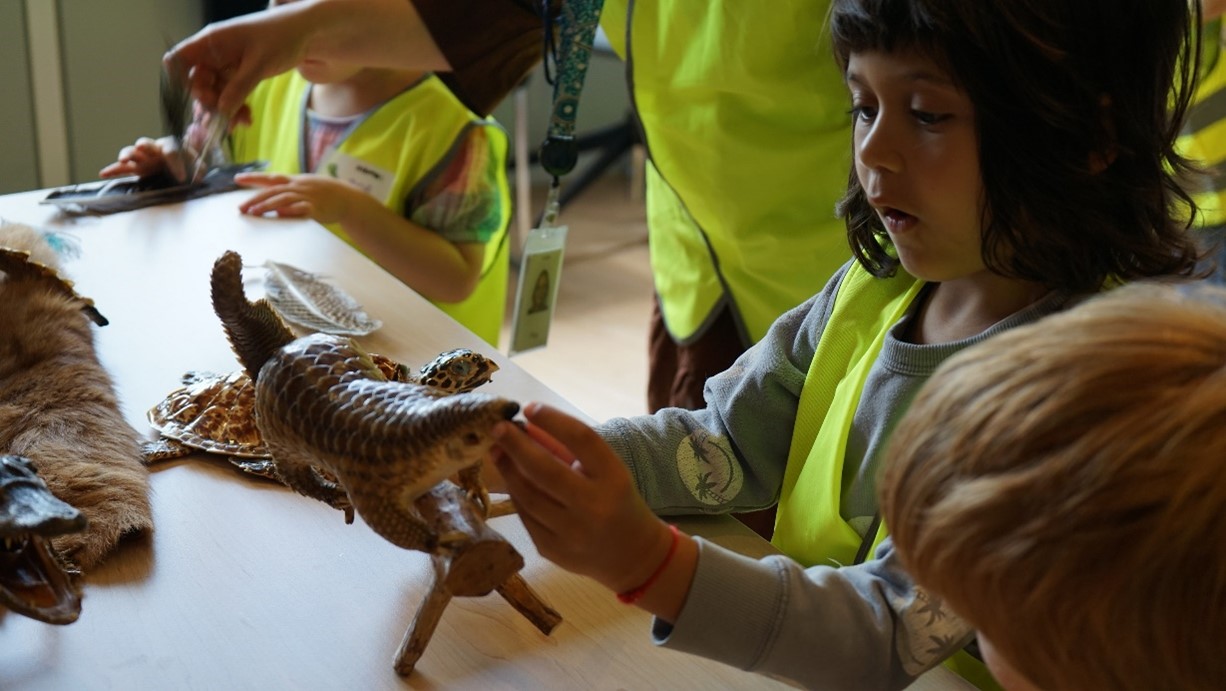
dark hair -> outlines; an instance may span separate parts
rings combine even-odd
[[[974,104],[979,145],[979,160],[986,199],[982,252],[985,265],[998,274],[1042,283],[1048,287],[1081,292],[1098,289],[1105,280],[1192,273],[1198,253],[1190,232],[1193,203],[1179,182],[1195,168],[1173,148],[1191,96],[1199,54],[1199,4],[1175,0],[833,0],[830,22],[836,59],[845,70],[852,52],[914,50],[941,64]],[[838,211],[845,219],[854,256],[872,274],[886,277],[898,267],[879,219],[869,204],[853,170]]]

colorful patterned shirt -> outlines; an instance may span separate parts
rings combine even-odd
[[[493,151],[487,132],[484,127],[469,127],[457,141],[447,160],[427,179],[417,186],[412,198],[406,202],[407,216],[412,222],[435,231],[452,242],[486,242],[501,230],[502,196],[499,191],[499,162]],[[364,114],[337,118],[323,116],[308,110],[305,137],[308,170],[316,170],[317,166]]]

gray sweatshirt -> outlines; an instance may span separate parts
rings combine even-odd
[[[965,645],[974,632],[911,582],[898,564],[888,539],[878,549],[874,559],[858,565],[817,565],[807,568],[781,555],[752,560],[699,538],[699,560],[690,593],[676,623],[654,621],[652,634],[658,644],[724,662],[742,669],[781,676],[817,689],[900,689]],[[739,512],[774,506],[780,493],[801,391],[822,332],[827,326],[837,290],[850,265],[845,265],[819,294],[777,319],[765,337],[725,372],[709,380],[705,388],[706,410],[692,411],[670,408],[652,415],[609,420],[597,430],[626,463],[647,503],[660,515]],[[877,361],[872,365],[850,431],[843,473],[842,517],[864,537],[878,508],[875,479],[885,440],[916,392],[942,361],[960,350],[1007,329],[1034,321],[1067,305],[1068,296],[1054,293],[971,338],[947,344],[917,345],[901,340],[916,307],[890,328]]]

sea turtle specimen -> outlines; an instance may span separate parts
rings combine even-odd
[[[344,511],[349,522],[355,510],[375,532],[401,548],[432,552],[444,545],[462,543],[466,535],[436,535],[412,504],[447,478],[456,477],[471,499],[488,511],[489,497],[480,481],[479,466],[493,444],[491,428],[500,421],[512,419],[520,408],[514,401],[478,392],[447,394],[431,386],[389,380],[352,338],[320,333],[297,338],[266,301],[248,302],[243,289],[241,256],[229,251],[215,262],[211,278],[212,303],[234,350],[254,384],[256,419],[262,436],[272,454],[278,478],[294,490]]]
[[[183,377],[181,386],[148,411],[147,418],[160,437],[143,445],[146,464],[181,457],[196,451],[226,455],[235,466],[249,473],[277,480],[268,448],[261,437],[254,418],[255,390],[250,377],[244,370],[223,375],[201,372],[188,372]],[[467,392],[490,381],[499,366],[487,357],[466,348],[445,351],[414,374],[405,366],[383,356],[372,354],[371,359],[384,377],[391,381],[413,383],[434,388],[446,394]]]
[[[77,509],[55,497],[26,457],[0,454],[0,605],[20,614],[51,624],[67,624],[77,620],[81,609],[81,594],[76,583],[50,545],[53,537],[85,530],[87,520]]]

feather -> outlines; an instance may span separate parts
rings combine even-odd
[[[38,228],[0,218],[0,228],[7,228],[17,226],[24,226],[38,233],[60,259],[75,259],[80,257],[81,253],[80,239],[68,233],[43,227]],[[7,247],[11,246],[20,249],[24,247],[10,244],[14,235],[18,237],[25,231],[0,231],[0,233],[8,234],[6,238],[8,242],[0,243]],[[51,266],[51,262],[46,258],[35,257],[35,261]],[[24,240],[23,242],[38,246],[37,242],[30,240]],[[58,263],[51,268],[59,269]]]
[[[265,292],[267,300],[284,319],[295,324],[315,331],[337,335],[356,336],[366,335],[381,327],[381,321],[371,318],[354,298],[339,288],[325,282],[317,275],[289,265],[268,260],[263,264],[266,269]]]
[[[192,96],[186,77],[186,71],[178,67],[168,68],[164,66],[160,74],[159,93],[163,126],[167,133],[181,142],[186,135],[187,129],[192,120]]]

